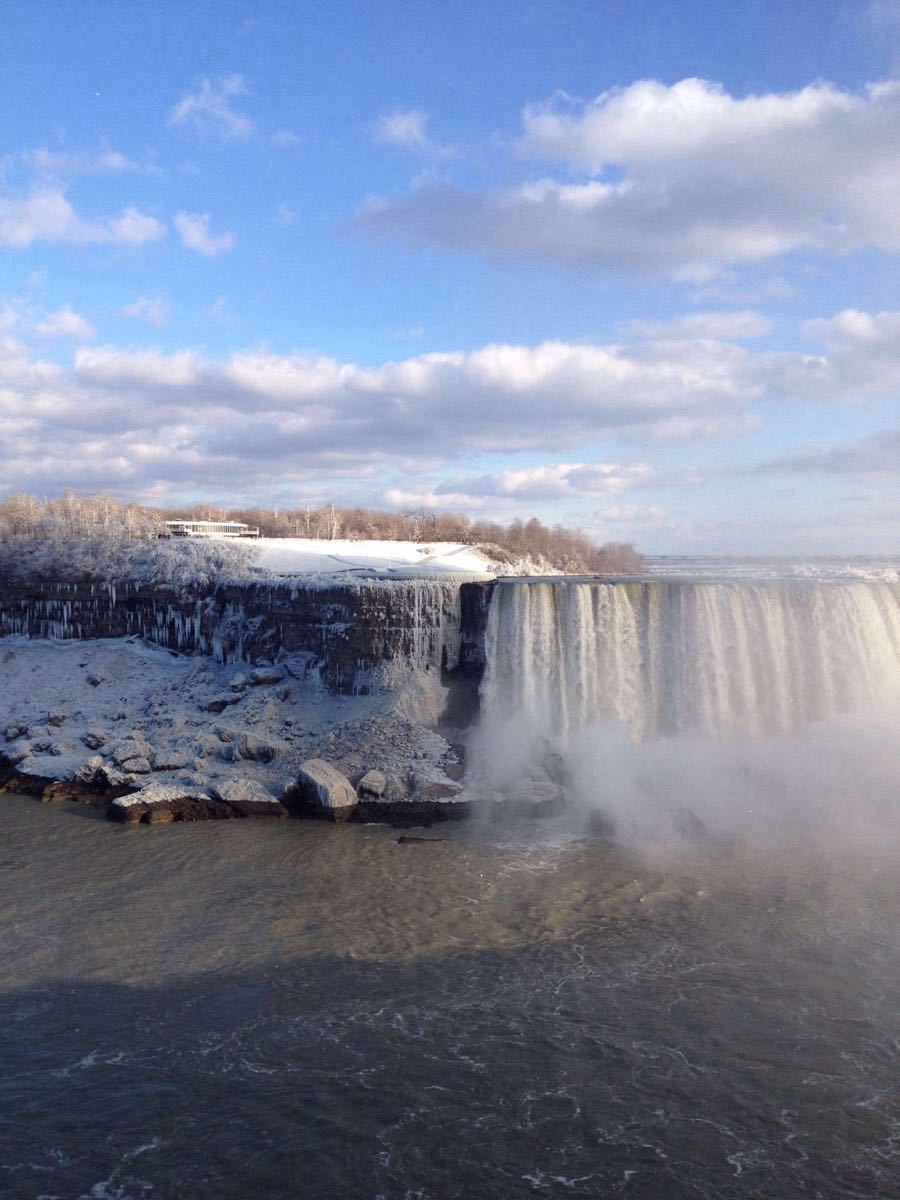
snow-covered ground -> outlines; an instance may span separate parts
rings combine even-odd
[[[261,551],[253,564],[260,570],[287,576],[343,574],[362,572],[382,575],[441,574],[494,575],[498,567],[481,551],[465,544],[444,542],[428,543],[389,541],[317,540],[311,539],[286,538],[282,539],[260,539],[253,544]]]
[[[409,542],[291,539],[180,538],[165,540],[120,540],[85,538],[60,540],[0,539],[0,580],[73,580],[86,577],[107,584],[126,583],[179,588],[250,584],[296,580],[305,587],[327,586],[354,579],[467,578],[488,579],[499,573],[533,573],[528,563],[499,565],[477,548],[457,543],[419,543]]]
[[[218,664],[208,657],[180,655],[133,638],[58,642],[12,637],[0,640],[0,749],[22,772],[54,779],[91,779],[99,767],[109,783],[141,787],[171,783],[199,790],[238,780],[250,780],[278,797],[296,778],[300,763],[311,757],[324,757],[354,779],[371,767],[385,772],[397,800],[413,796],[428,781],[444,780],[442,765],[455,760],[446,739],[412,718],[402,695],[334,697],[306,675],[306,657],[285,658],[276,665]]]

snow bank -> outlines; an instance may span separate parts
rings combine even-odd
[[[146,541],[116,541],[105,539],[71,539],[63,541],[14,539],[0,542],[0,575],[17,582],[38,579],[72,580],[82,578],[107,584],[134,583],[178,589],[259,583],[296,579],[311,587],[355,578],[490,578],[496,574],[499,566],[478,549],[458,543],[415,543],[411,542],[289,539],[244,540],[207,538]]]

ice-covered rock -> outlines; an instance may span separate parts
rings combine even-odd
[[[193,756],[185,750],[174,748],[168,749],[164,748],[157,748],[153,769],[157,771],[163,771],[182,770],[188,767],[193,761]]]
[[[64,724],[68,718],[68,714],[65,710],[57,709],[49,712],[47,716],[47,721],[48,725],[58,728]]]
[[[77,770],[75,774],[75,778],[83,782],[94,782],[102,772],[103,768],[103,758],[97,754],[87,759]]]
[[[387,784],[387,779],[383,772],[375,769],[371,769],[366,771],[358,783],[357,792],[362,797],[370,797],[379,798],[384,795]]]
[[[27,731],[27,726],[16,724],[8,727],[5,731],[5,741],[12,742],[25,735]]]
[[[320,758],[306,760],[300,767],[295,784],[286,793],[285,802],[290,807],[295,807],[305,814],[339,822],[345,821],[351,817],[358,804],[358,796],[350,781],[336,767]]]
[[[216,696],[205,705],[207,711],[218,714],[222,712],[228,707],[239,703],[241,699],[241,692],[233,692]]]
[[[157,823],[171,821],[183,822],[216,819],[228,819],[240,816],[237,810],[203,790],[192,789],[176,784],[151,783],[136,793],[114,799],[107,810],[108,819],[130,824],[139,823]]]
[[[110,751],[110,755],[116,764],[124,769],[128,761],[142,759],[147,761],[149,770],[154,757],[154,752],[148,743],[144,740],[128,739],[115,745]]]
[[[17,766],[28,758],[33,753],[33,744],[29,741],[20,741],[17,745],[8,747],[2,754],[3,761],[10,766]]]
[[[257,666],[251,671],[250,678],[253,685],[274,684],[281,682],[284,678],[284,672],[280,667],[267,666]]]
[[[109,736],[105,731],[97,730],[90,730],[82,736],[82,742],[87,748],[95,750],[99,749],[105,745]]]
[[[252,733],[242,732],[236,737],[231,749],[232,761],[238,761],[243,759],[266,763],[271,761],[284,749],[284,745]]]
[[[248,779],[235,779],[216,783],[211,789],[214,796],[233,807],[244,817],[259,816],[288,816],[287,810],[277,797],[256,781]]]
[[[152,768],[149,760],[145,757],[141,756],[137,756],[124,761],[120,764],[123,771],[129,774],[149,774]]]

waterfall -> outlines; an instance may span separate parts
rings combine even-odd
[[[900,698],[900,585],[889,583],[777,582],[701,583],[668,581],[618,582],[543,581],[498,581],[492,596],[485,642],[486,671],[481,693],[486,738],[493,729],[514,730],[519,754],[537,744],[562,748],[591,725],[618,719],[638,742],[676,733],[773,735],[845,713],[888,707]]]

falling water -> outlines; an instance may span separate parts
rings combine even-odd
[[[719,734],[736,731],[757,735],[782,732],[844,713],[888,706],[900,696],[900,586],[887,583],[747,583],[500,581],[495,588],[488,621],[483,705],[487,723],[498,715],[562,746],[590,724],[617,717],[637,740],[682,733]]]

